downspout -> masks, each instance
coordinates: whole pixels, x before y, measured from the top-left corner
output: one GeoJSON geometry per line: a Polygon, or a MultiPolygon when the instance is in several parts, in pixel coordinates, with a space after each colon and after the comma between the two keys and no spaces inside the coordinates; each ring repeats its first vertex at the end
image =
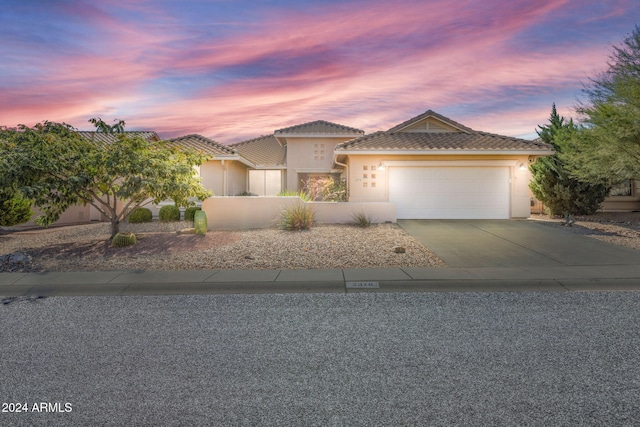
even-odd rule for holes
{"type": "Polygon", "coordinates": [[[341,163],[336,160],[334,160],[335,165],[336,164],[344,167],[345,171],[346,188],[347,194],[347,202],[349,199],[349,193],[350,195],[349,186],[350,186],[349,181],[349,172],[348,165],[343,163],[341,163]]]}
{"type": "Polygon", "coordinates": [[[225,160],[223,159],[221,159],[221,164],[223,171],[223,196],[227,196],[228,195],[227,182],[227,168],[225,165],[225,160]]]}

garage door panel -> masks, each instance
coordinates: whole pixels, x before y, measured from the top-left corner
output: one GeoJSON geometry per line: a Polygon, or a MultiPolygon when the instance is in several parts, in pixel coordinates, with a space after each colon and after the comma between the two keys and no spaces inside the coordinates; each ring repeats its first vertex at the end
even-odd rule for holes
{"type": "Polygon", "coordinates": [[[389,199],[397,204],[397,218],[402,219],[509,219],[510,201],[509,168],[504,167],[391,167],[389,171],[389,199]]]}

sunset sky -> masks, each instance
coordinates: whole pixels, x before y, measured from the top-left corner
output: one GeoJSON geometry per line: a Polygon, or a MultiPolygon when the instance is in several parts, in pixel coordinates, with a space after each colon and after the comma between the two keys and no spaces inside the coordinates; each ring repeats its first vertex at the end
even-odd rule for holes
{"type": "Polygon", "coordinates": [[[99,116],[109,123],[118,118],[127,121],[127,130],[155,130],[163,139],[195,132],[227,144],[270,133],[279,128],[322,119],[362,129],[368,133],[383,130],[430,109],[477,130],[534,139],[536,126],[547,122],[553,101],[564,116],[574,116],[573,109],[587,80],[604,69],[613,44],[618,44],[640,24],[640,0],[412,0],[284,0],[280,1],[196,0],[0,0],[0,126],[33,125],[44,120],[66,122],[84,131],[93,129],[87,119],[99,116]]]}

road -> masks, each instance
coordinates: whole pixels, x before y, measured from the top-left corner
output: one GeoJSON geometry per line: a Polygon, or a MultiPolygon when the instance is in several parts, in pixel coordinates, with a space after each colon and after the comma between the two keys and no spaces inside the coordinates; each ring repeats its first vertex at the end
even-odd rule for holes
{"type": "Polygon", "coordinates": [[[627,425],[640,424],[640,292],[522,292],[516,293],[398,293],[88,297],[17,298],[0,305],[0,371],[0,399],[5,409],[17,409],[9,403],[26,403],[27,413],[0,413],[0,425],[268,425],[303,426],[452,425],[627,425]]]}

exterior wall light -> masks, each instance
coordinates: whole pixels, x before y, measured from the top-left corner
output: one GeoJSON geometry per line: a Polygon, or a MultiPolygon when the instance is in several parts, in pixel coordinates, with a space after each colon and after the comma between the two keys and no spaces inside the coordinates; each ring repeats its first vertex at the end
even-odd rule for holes
{"type": "Polygon", "coordinates": [[[524,163],[522,163],[519,165],[519,169],[523,171],[526,170],[526,165],[525,167],[524,163]]]}
{"type": "Polygon", "coordinates": [[[382,161],[381,161],[378,166],[377,169],[378,171],[382,171],[385,170],[385,167],[382,161]]]}

